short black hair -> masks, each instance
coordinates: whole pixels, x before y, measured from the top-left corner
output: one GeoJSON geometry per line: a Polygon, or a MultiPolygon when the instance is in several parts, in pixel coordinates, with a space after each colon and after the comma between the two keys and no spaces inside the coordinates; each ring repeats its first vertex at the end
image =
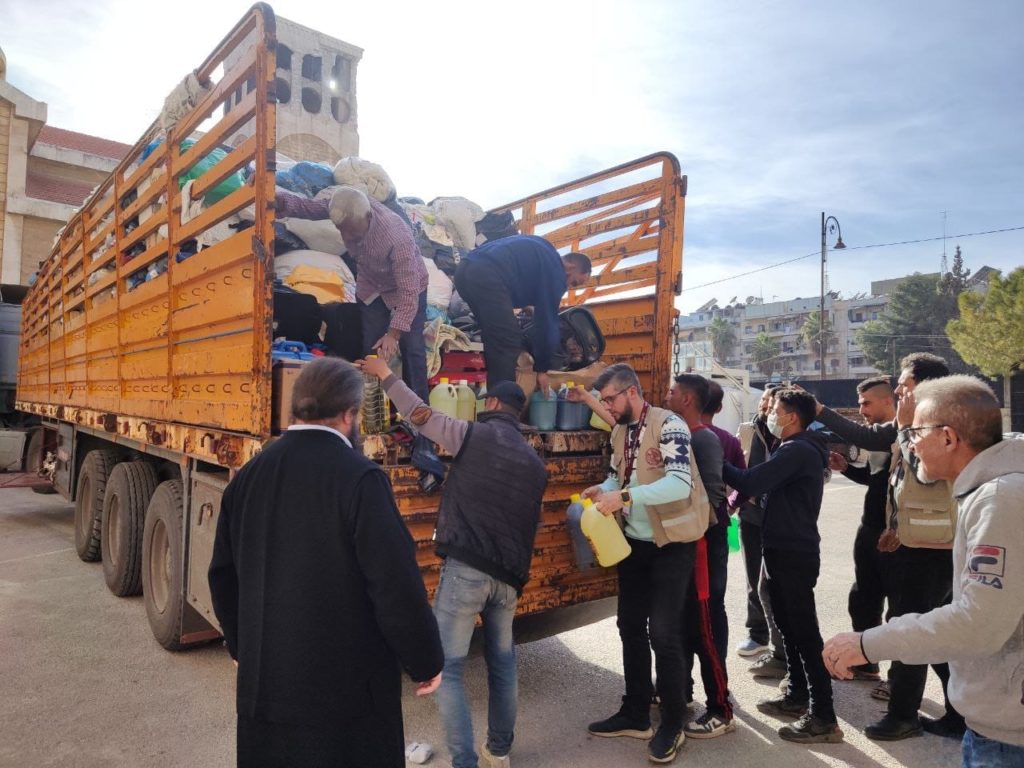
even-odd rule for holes
{"type": "Polygon", "coordinates": [[[703,410],[703,414],[714,415],[721,409],[724,397],[724,391],[721,385],[717,382],[713,380],[708,380],[709,396],[703,410]]]}
{"type": "Polygon", "coordinates": [[[707,379],[697,374],[687,373],[676,375],[674,380],[678,386],[685,388],[695,395],[699,406],[703,411],[709,398],[709,388],[707,379]]]}
{"type": "Polygon", "coordinates": [[[942,357],[929,353],[920,352],[907,355],[900,362],[900,370],[908,370],[916,383],[948,376],[950,372],[946,362],[942,357]]]}
{"type": "Polygon", "coordinates": [[[782,387],[782,385],[778,383],[766,383],[764,389],[765,392],[770,392],[774,390],[782,387]]]}
{"type": "Polygon", "coordinates": [[[891,392],[892,388],[892,385],[890,377],[882,375],[868,378],[858,383],[856,389],[858,394],[862,394],[868,390],[878,386],[886,386],[891,392]]]}
{"type": "Polygon", "coordinates": [[[562,259],[572,265],[575,269],[583,274],[590,275],[592,270],[592,264],[590,258],[585,254],[577,252],[571,252],[562,256],[562,259]]]}
{"type": "Polygon", "coordinates": [[[802,428],[806,429],[816,418],[816,398],[806,391],[789,388],[780,388],[775,394],[776,401],[784,404],[788,410],[796,413],[802,428]]]}

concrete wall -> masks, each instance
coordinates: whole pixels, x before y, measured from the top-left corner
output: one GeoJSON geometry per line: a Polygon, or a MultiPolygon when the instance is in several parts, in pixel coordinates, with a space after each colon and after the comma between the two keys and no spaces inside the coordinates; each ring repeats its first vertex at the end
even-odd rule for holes
{"type": "Polygon", "coordinates": [[[54,238],[58,230],[64,225],[64,221],[24,216],[22,222],[22,258],[20,278],[18,282],[23,285],[27,284],[30,276],[37,270],[41,261],[45,261],[50,255],[54,238]]]}

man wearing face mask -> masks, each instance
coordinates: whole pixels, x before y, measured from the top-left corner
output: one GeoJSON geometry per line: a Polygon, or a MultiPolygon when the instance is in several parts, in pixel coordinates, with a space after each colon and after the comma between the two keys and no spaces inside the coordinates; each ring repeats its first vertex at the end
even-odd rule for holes
{"type": "MultiPolygon", "coordinates": [[[[890,617],[926,612],[948,603],[952,595],[952,541],[940,547],[916,545],[907,534],[901,538],[897,523],[900,509],[924,508],[932,503],[927,497],[940,496],[948,506],[952,500],[952,486],[944,481],[934,484],[918,482],[916,457],[911,454],[909,443],[898,430],[910,424],[913,414],[911,395],[920,383],[949,376],[949,370],[943,358],[927,353],[914,353],[901,359],[901,371],[895,393],[900,400],[894,420],[865,426],[853,423],[830,409],[817,405],[818,419],[839,436],[866,450],[890,450],[893,457],[887,497],[887,527],[878,542],[879,550],[890,555],[886,560],[890,617]]],[[[894,661],[889,670],[889,690],[887,711],[883,718],[865,729],[867,737],[882,741],[900,740],[920,735],[924,731],[949,738],[961,738],[966,728],[964,720],[948,698],[949,666],[944,663],[931,665],[943,686],[946,712],[938,720],[920,716],[918,711],[923,697],[928,667],[894,661]]]]}
{"type": "Polygon", "coordinates": [[[828,451],[822,437],[805,430],[814,419],[815,399],[806,392],[785,388],[776,390],[774,407],[766,419],[770,432],[782,441],[767,462],[744,471],[725,463],[722,476],[727,484],[750,496],[767,495],[762,535],[764,560],[773,612],[786,649],[788,682],[784,696],[759,703],[758,710],[784,718],[799,718],[796,722],[778,729],[782,739],[800,743],[836,743],[843,739],[834,711],[830,678],[820,657],[823,644],[816,614],[814,591],[820,569],[820,537],[816,526],[821,504],[828,451]]]}

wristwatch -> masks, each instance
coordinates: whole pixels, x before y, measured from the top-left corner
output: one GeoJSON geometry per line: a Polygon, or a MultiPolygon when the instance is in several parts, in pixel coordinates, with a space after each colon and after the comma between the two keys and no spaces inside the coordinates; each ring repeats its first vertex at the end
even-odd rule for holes
{"type": "Polygon", "coordinates": [[[620,497],[623,505],[631,504],[631,497],[629,489],[622,489],[620,492],[620,497]]]}

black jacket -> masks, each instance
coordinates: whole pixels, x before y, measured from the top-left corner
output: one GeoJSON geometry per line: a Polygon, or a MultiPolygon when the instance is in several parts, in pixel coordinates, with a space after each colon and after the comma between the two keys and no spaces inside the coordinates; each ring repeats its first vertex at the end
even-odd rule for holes
{"type": "Polygon", "coordinates": [[[547,484],[547,470],[534,449],[525,441],[515,417],[501,412],[485,412],[469,429],[450,470],[441,502],[436,530],[437,553],[443,557],[451,556],[514,587],[519,593],[527,582],[543,497],[547,484]]]}
{"type": "Polygon", "coordinates": [[[842,473],[848,478],[867,487],[864,499],[861,525],[881,532],[886,526],[886,504],[891,456],[887,456],[883,464],[873,472],[870,463],[862,467],[850,466],[842,473]]]}
{"type": "Polygon", "coordinates": [[[239,715],[282,723],[333,723],[377,713],[386,721],[401,723],[401,667],[417,682],[432,679],[443,668],[443,654],[437,627],[416,561],[413,541],[398,512],[385,472],[329,431],[289,431],[243,467],[224,492],[209,578],[214,607],[232,657],[238,660],[237,705],[239,715]]]}
{"type": "Polygon", "coordinates": [[[823,496],[824,472],[828,464],[828,452],[825,440],[815,433],[803,431],[782,442],[764,463],[746,470],[739,470],[726,462],[722,476],[727,484],[752,497],[767,493],[764,521],[762,527],[762,541],[764,549],[819,552],[820,538],[817,528],[817,521],[823,496]]]}

